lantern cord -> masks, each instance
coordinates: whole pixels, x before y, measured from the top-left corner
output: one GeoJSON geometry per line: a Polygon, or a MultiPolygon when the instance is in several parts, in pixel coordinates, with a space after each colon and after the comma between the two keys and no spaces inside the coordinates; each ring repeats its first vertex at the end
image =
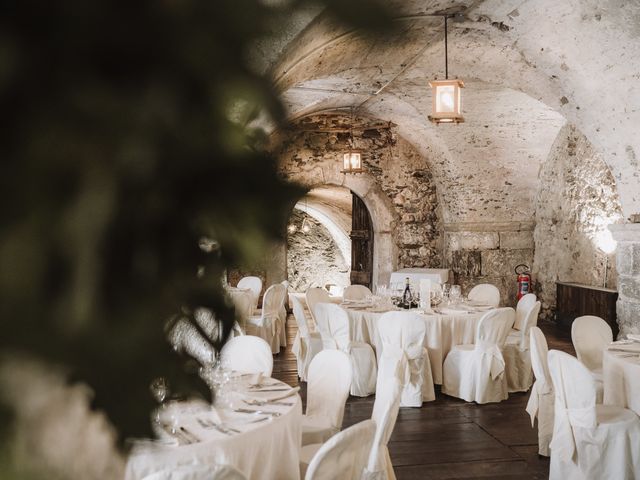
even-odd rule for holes
{"type": "Polygon", "coordinates": [[[446,15],[444,16],[445,30],[444,34],[445,52],[445,79],[448,80],[448,45],[447,32],[447,28],[448,16],[446,15]]]}

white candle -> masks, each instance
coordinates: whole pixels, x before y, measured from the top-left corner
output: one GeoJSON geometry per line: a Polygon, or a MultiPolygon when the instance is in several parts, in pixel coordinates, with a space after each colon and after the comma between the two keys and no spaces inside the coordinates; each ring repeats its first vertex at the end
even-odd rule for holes
{"type": "Polygon", "coordinates": [[[431,308],[431,279],[420,279],[419,288],[421,307],[427,309],[431,308]]]}

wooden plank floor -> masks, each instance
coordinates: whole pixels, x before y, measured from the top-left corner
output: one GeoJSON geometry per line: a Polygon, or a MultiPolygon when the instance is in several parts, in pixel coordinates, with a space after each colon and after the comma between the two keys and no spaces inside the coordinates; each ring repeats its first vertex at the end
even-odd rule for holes
{"type": "MultiPolygon", "coordinates": [[[[425,403],[421,408],[401,408],[389,446],[390,454],[398,480],[427,479],[547,479],[549,471],[549,460],[537,455],[537,430],[532,428],[525,407],[530,393],[511,394],[508,400],[497,404],[480,405],[465,402],[442,394],[436,386],[437,401],[425,403]]],[[[295,322],[291,316],[287,323],[288,346],[274,357],[274,377],[295,386],[300,385],[302,399],[306,404],[306,383],[298,381],[295,358],[291,351],[291,345],[296,333],[295,322]]],[[[375,397],[361,398],[350,396],[346,404],[343,428],[370,417],[375,397]]],[[[553,326],[542,326],[550,347],[575,354],[570,340],[557,332],[553,326]]]]}

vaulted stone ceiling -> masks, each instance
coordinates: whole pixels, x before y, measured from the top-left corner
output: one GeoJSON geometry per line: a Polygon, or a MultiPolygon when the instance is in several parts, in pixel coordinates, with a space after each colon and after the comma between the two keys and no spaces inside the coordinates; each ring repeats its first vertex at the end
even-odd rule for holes
{"type": "Polygon", "coordinates": [[[528,221],[534,220],[534,200],[538,187],[539,171],[564,123],[575,124],[603,157],[615,177],[625,215],[640,211],[639,171],[636,156],[640,151],[640,137],[635,133],[640,122],[640,38],[640,5],[636,2],[581,0],[510,0],[464,1],[391,0],[397,31],[389,37],[370,38],[336,24],[324,14],[308,15],[293,25],[299,33],[288,44],[271,66],[271,74],[293,119],[324,112],[347,111],[354,106],[359,115],[396,123],[400,134],[417,147],[434,174],[445,223],[528,221]],[[427,14],[442,11],[464,11],[462,20],[449,23],[449,77],[461,77],[465,82],[463,106],[466,124],[435,126],[427,121],[431,108],[431,94],[427,84],[430,79],[443,78],[443,20],[427,14]]]}

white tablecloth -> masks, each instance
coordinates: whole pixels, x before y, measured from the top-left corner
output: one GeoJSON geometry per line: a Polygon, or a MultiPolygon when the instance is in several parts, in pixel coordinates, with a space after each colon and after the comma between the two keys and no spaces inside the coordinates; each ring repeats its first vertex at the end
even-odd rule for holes
{"type": "MultiPolygon", "coordinates": [[[[484,312],[475,312],[473,313],[447,314],[421,314],[426,326],[425,345],[428,351],[434,383],[442,385],[442,367],[445,358],[454,345],[474,343],[476,327],[479,320],[484,312]]],[[[380,342],[377,328],[377,324],[384,312],[376,312],[371,309],[361,309],[346,307],[350,321],[350,331],[352,340],[369,343],[375,350],[378,357],[380,349],[380,342]]]]}
{"type": "MultiPolygon", "coordinates": [[[[209,420],[218,421],[210,411],[199,410],[189,403],[168,406],[177,408],[179,412],[179,424],[202,441],[189,444],[175,445],[164,445],[159,443],[141,442],[135,445],[127,464],[125,480],[135,480],[140,479],[153,472],[182,465],[203,465],[226,464],[231,465],[244,474],[247,479],[258,480],[285,479],[299,480],[299,454],[301,439],[302,406],[299,395],[295,394],[279,401],[293,404],[289,406],[270,404],[261,407],[247,405],[237,396],[232,407],[282,413],[277,417],[248,413],[237,413],[229,409],[216,408],[216,412],[224,427],[236,429],[242,433],[224,434],[211,427],[205,427],[200,423],[209,420]],[[253,422],[261,418],[268,420],[253,422]]],[[[245,381],[236,386],[237,391],[246,394],[249,390],[249,383],[245,381]]],[[[286,385],[274,379],[265,379],[262,383],[273,383],[275,388],[282,388],[286,385]]],[[[250,393],[253,397],[279,395],[279,392],[250,393]]]]}
{"type": "Polygon", "coordinates": [[[613,352],[605,349],[603,356],[603,370],[604,392],[603,403],[609,405],[616,405],[633,410],[636,414],[640,415],[640,356],[637,355],[633,356],[620,352],[613,352]]]}
{"type": "Polygon", "coordinates": [[[390,279],[390,285],[401,283],[403,286],[407,277],[408,277],[413,285],[419,285],[420,279],[429,279],[433,282],[441,284],[448,282],[449,270],[445,269],[412,268],[411,268],[406,268],[393,272],[392,273],[390,279]]]}

